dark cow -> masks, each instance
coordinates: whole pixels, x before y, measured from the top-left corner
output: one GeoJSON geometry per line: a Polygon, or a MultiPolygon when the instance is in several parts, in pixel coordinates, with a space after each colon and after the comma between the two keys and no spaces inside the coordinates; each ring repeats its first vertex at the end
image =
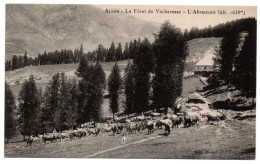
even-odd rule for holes
{"type": "Polygon", "coordinates": [[[184,118],[184,127],[188,127],[192,126],[192,124],[191,117],[187,115],[185,115],[184,118]]]}
{"type": "Polygon", "coordinates": [[[27,146],[31,146],[33,141],[33,139],[32,138],[28,138],[27,140],[26,138],[27,146]]]}
{"type": "Polygon", "coordinates": [[[156,125],[157,129],[162,129],[162,122],[161,124],[160,120],[157,121],[155,127],[156,125]]]}
{"type": "Polygon", "coordinates": [[[117,125],[115,124],[111,126],[111,129],[113,133],[113,135],[115,135],[117,131],[117,125]]]}
{"type": "Polygon", "coordinates": [[[147,122],[146,126],[148,130],[148,134],[150,134],[154,132],[154,123],[150,121],[151,122],[147,122]]]}
{"type": "Polygon", "coordinates": [[[183,121],[182,117],[179,117],[178,115],[178,117],[172,120],[172,124],[173,122],[172,126],[173,127],[171,128],[176,127],[178,128],[178,127],[182,122],[183,121]]]}
{"type": "Polygon", "coordinates": [[[42,141],[45,143],[47,142],[45,141],[49,141],[52,142],[56,140],[55,136],[53,135],[45,135],[42,137],[42,141]]]}
{"type": "Polygon", "coordinates": [[[121,124],[117,124],[117,132],[118,134],[122,132],[123,130],[123,125],[121,124]]]}
{"type": "Polygon", "coordinates": [[[83,137],[83,132],[81,131],[76,131],[78,132],[73,132],[73,137],[80,139],[83,137]]]}

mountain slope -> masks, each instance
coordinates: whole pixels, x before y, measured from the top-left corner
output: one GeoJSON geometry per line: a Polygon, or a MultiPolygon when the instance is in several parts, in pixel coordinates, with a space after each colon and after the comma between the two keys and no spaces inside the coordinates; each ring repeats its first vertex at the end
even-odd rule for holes
{"type": "Polygon", "coordinates": [[[133,39],[143,38],[146,37],[151,41],[153,41],[153,34],[159,31],[159,24],[151,22],[147,22],[126,14],[105,14],[104,11],[96,7],[88,5],[33,5],[9,4],[6,7],[6,59],[10,59],[13,54],[23,54],[25,50],[28,51],[29,56],[36,56],[40,53],[47,51],[59,50],[63,48],[70,49],[78,48],[82,42],[85,50],[86,51],[95,49],[99,43],[103,44],[105,47],[109,47],[112,41],[125,43],[133,39]]]}
{"type": "Polygon", "coordinates": [[[198,39],[194,39],[187,42],[188,44],[189,55],[186,59],[185,70],[186,72],[190,72],[193,71],[193,66],[197,63],[207,55],[210,54],[214,54],[214,52],[217,46],[218,46],[221,39],[222,38],[196,38],[198,39]]]}

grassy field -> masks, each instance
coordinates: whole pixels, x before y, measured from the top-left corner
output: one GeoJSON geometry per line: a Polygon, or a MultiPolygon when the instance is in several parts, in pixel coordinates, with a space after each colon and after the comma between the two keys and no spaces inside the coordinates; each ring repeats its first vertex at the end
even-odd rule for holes
{"type": "MultiPolygon", "coordinates": [[[[5,157],[32,157],[55,158],[59,157],[74,158],[149,158],[172,159],[255,159],[255,118],[250,118],[243,120],[232,119],[234,112],[229,110],[225,111],[229,117],[227,119],[213,125],[206,125],[205,123],[201,123],[197,126],[186,128],[181,127],[173,129],[171,135],[167,136],[164,136],[164,130],[157,130],[151,135],[147,135],[147,130],[134,134],[126,134],[126,144],[121,144],[122,135],[120,134],[113,136],[111,132],[96,136],[92,136],[65,142],[47,143],[46,144],[40,143],[33,144],[31,147],[27,147],[25,142],[10,143],[5,145],[5,157]]],[[[183,80],[183,96],[193,91],[198,87],[202,87],[204,85],[196,78],[192,78],[183,80]]],[[[109,103],[106,99],[104,105],[109,103]]]]}
{"type": "MultiPolygon", "coordinates": [[[[5,73],[5,78],[6,82],[10,85],[11,89],[15,96],[17,98],[23,83],[25,79],[29,79],[30,75],[33,75],[35,79],[36,83],[37,86],[42,88],[43,92],[45,89],[48,83],[53,75],[59,72],[64,72],[66,76],[70,79],[76,78],[78,77],[74,74],[78,66],[78,64],[61,64],[59,65],[50,65],[32,66],[28,66],[24,68],[18,69],[13,71],[9,71],[5,73]],[[15,84],[16,81],[19,81],[20,84],[15,84]]],[[[115,63],[114,62],[110,62],[108,63],[101,63],[102,66],[105,73],[106,73],[106,78],[109,75],[115,63]]],[[[118,65],[123,76],[123,71],[127,65],[129,61],[125,60],[124,61],[120,61],[119,60],[118,65]]]]}
{"type": "Polygon", "coordinates": [[[233,120],[226,120],[214,125],[207,125],[202,123],[198,126],[187,128],[180,127],[173,129],[171,135],[168,136],[164,136],[164,130],[157,130],[151,135],[147,135],[147,131],[143,131],[136,134],[130,134],[126,135],[126,144],[121,144],[122,135],[118,134],[112,137],[112,133],[105,133],[104,135],[92,136],[63,143],[59,142],[55,143],[46,143],[48,144],[38,143],[34,144],[30,147],[26,147],[26,143],[12,143],[5,145],[5,157],[47,157],[86,158],[142,158],[177,159],[255,159],[255,119],[248,119],[243,121],[233,120]]]}

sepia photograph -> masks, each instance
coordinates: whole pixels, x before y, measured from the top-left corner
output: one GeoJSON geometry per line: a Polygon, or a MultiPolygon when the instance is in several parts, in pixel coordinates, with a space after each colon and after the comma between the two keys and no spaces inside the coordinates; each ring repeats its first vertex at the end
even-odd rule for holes
{"type": "Polygon", "coordinates": [[[130,159],[183,159],[256,160],[256,81],[257,5],[240,6],[226,5],[219,6],[191,5],[160,5],[74,4],[41,4],[5,3],[5,28],[4,77],[5,81],[4,102],[4,145],[4,158],[95,158],[130,159]]]}

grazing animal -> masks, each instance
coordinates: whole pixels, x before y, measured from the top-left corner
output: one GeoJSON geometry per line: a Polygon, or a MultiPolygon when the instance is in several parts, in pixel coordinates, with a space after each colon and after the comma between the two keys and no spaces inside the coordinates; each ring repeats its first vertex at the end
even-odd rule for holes
{"type": "Polygon", "coordinates": [[[157,130],[158,129],[162,129],[162,124],[159,119],[156,123],[157,130]]]}
{"type": "Polygon", "coordinates": [[[26,142],[27,142],[27,146],[31,146],[33,141],[32,139],[27,139],[26,142]]]}
{"type": "Polygon", "coordinates": [[[171,119],[172,121],[172,128],[175,127],[177,127],[178,129],[178,127],[182,122],[183,121],[182,117],[178,116],[176,117],[178,118],[171,119]]]}
{"type": "Polygon", "coordinates": [[[118,123],[117,126],[117,132],[118,134],[122,132],[123,130],[123,124],[118,123]]]}
{"type": "Polygon", "coordinates": [[[184,127],[188,127],[192,126],[191,117],[186,115],[185,117],[184,115],[184,127]]]}
{"type": "Polygon", "coordinates": [[[148,130],[148,134],[150,134],[154,132],[154,123],[150,121],[146,123],[148,124],[146,126],[148,130]]]}
{"type": "MultiPolygon", "coordinates": [[[[210,114],[205,116],[207,116],[207,124],[211,123],[209,122],[211,121],[220,121],[220,120],[219,116],[215,115],[217,116],[211,115],[210,114]]],[[[217,122],[217,123],[218,123],[219,122],[217,122]]]]}
{"type": "Polygon", "coordinates": [[[112,129],[112,127],[108,126],[110,127],[103,127],[102,130],[104,132],[110,132],[112,129]]]}
{"type": "Polygon", "coordinates": [[[73,137],[73,133],[61,133],[61,142],[64,142],[66,140],[64,139],[69,139],[71,141],[73,137]]]}
{"type": "Polygon", "coordinates": [[[97,135],[96,136],[100,133],[101,129],[99,128],[88,128],[87,131],[89,135],[89,136],[93,134],[97,135]]]}
{"type": "Polygon", "coordinates": [[[117,131],[118,128],[116,124],[113,124],[111,127],[111,129],[113,133],[113,135],[115,135],[117,131]]]}
{"type": "Polygon", "coordinates": [[[81,139],[83,136],[83,132],[81,131],[76,131],[78,132],[73,132],[73,137],[75,137],[79,139],[81,139]]]}
{"type": "Polygon", "coordinates": [[[199,120],[199,114],[195,112],[184,112],[184,127],[192,127],[190,126],[198,124],[199,120]]]}
{"type": "Polygon", "coordinates": [[[27,146],[31,146],[33,141],[33,136],[30,137],[26,139],[27,145],[27,146]]]}
{"type": "Polygon", "coordinates": [[[169,124],[165,125],[165,134],[168,135],[170,134],[171,130],[171,125],[167,125],[169,124]]]}
{"type": "Polygon", "coordinates": [[[172,121],[170,119],[166,119],[164,120],[160,120],[161,124],[165,126],[165,134],[168,135],[170,134],[172,125],[172,121]]]}
{"type": "Polygon", "coordinates": [[[46,143],[46,141],[50,141],[51,142],[55,141],[55,136],[52,134],[46,134],[48,135],[44,135],[42,138],[43,142],[46,143]]]}
{"type": "Polygon", "coordinates": [[[131,122],[128,127],[128,131],[133,132],[134,130],[135,134],[138,129],[139,129],[140,131],[139,126],[137,123],[131,122]]]}
{"type": "Polygon", "coordinates": [[[198,125],[199,120],[198,116],[194,115],[192,116],[191,117],[191,124],[194,125],[198,125]]]}

